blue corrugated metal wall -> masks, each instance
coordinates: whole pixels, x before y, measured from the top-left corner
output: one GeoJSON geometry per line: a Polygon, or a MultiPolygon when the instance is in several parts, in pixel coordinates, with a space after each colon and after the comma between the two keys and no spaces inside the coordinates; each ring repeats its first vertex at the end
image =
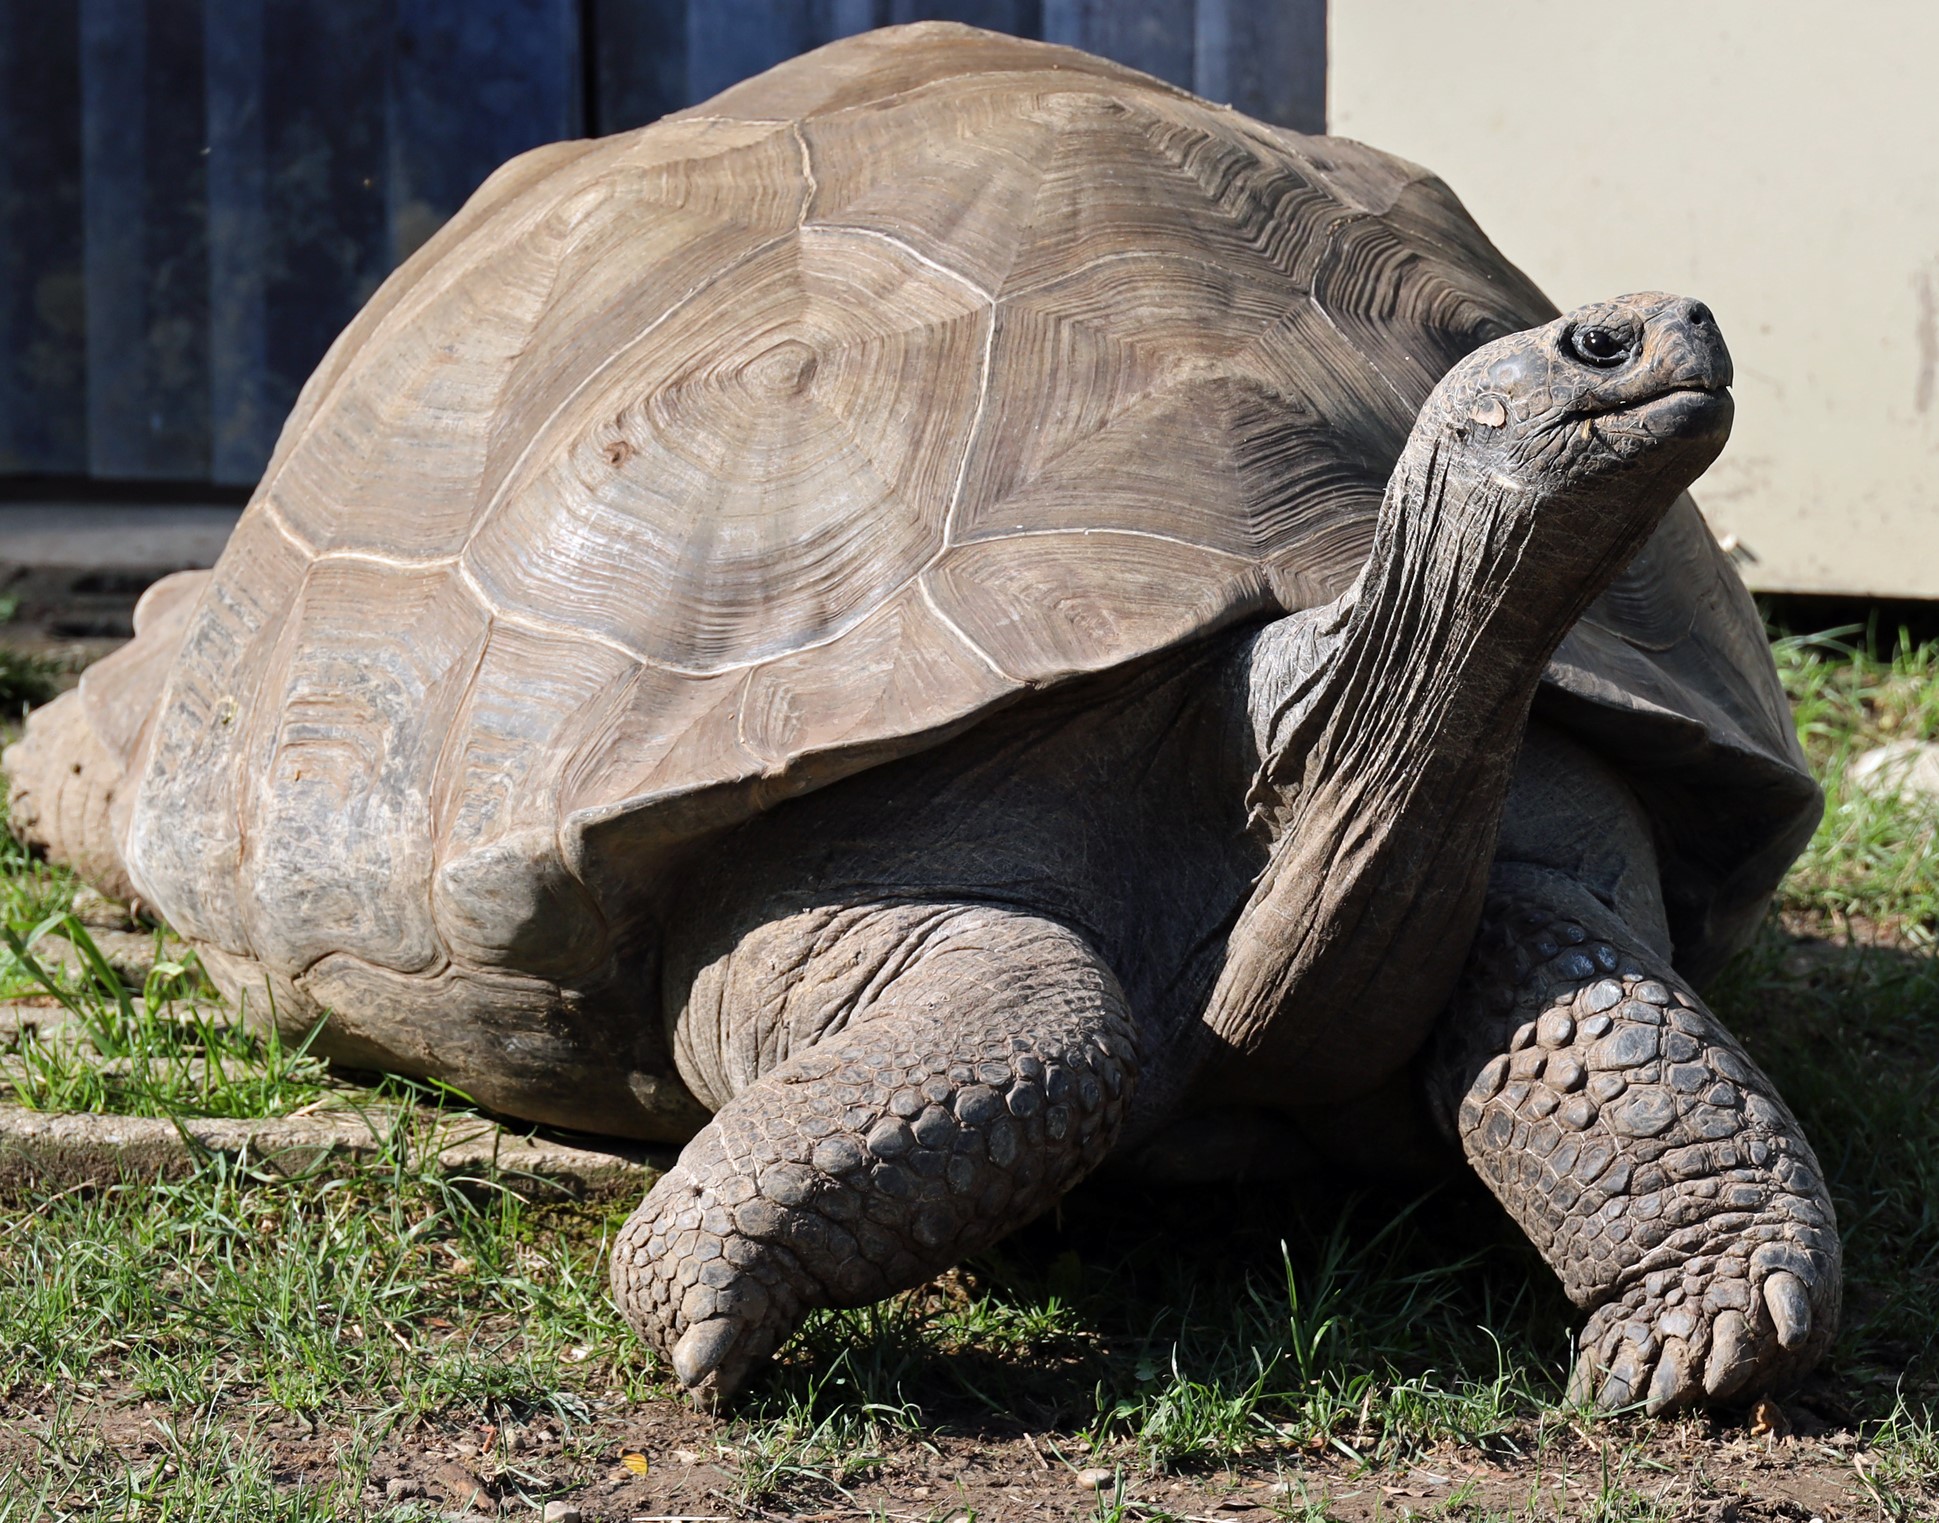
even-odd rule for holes
{"type": "Polygon", "coordinates": [[[243,484],[254,481],[301,383],[332,338],[390,268],[426,238],[499,162],[539,142],[638,126],[834,37],[902,21],[950,19],[1086,47],[1290,126],[1322,128],[1326,0],[63,0],[0,0],[0,473],[243,484]]]}

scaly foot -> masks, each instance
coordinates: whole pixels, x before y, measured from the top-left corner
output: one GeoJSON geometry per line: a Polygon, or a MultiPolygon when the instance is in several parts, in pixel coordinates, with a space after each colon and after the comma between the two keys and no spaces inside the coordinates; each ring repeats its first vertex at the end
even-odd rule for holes
{"type": "Polygon", "coordinates": [[[978,905],[949,917],[844,1028],[774,1068],[727,1102],[623,1227],[611,1263],[619,1307],[646,1340],[665,1351],[681,1384],[706,1406],[728,1398],[812,1307],[863,1305],[911,1286],[993,1242],[1051,1205],[1110,1151],[1129,1105],[1136,1077],[1135,1041],[1116,980],[1074,932],[1030,917],[978,905]]]}
{"type": "Polygon", "coordinates": [[[1836,1328],[1841,1288],[1841,1254],[1834,1213],[1816,1158],[1771,1083],[1700,1000],[1599,901],[1556,874],[1499,872],[1435,1062],[1466,1156],[1561,1277],[1571,1300],[1593,1310],[1582,1337],[1570,1395],[1609,1408],[1643,1400],[1651,1413],[1738,1399],[1791,1384],[1819,1360],[1836,1328]]]}

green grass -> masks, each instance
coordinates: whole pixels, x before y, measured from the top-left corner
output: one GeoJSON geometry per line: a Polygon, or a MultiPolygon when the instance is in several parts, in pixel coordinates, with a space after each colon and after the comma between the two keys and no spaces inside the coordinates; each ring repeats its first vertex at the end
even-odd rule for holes
{"type": "Polygon", "coordinates": [[[1442,1439],[1485,1444],[1505,1433],[1553,1383],[1569,1345],[1560,1295],[1530,1296],[1526,1281],[1488,1287],[1479,1303],[1468,1292],[1484,1254],[1530,1255],[1495,1236],[1450,1257],[1445,1236],[1390,1200],[1341,1201],[1304,1215],[1290,1198],[1265,1211],[1289,1237],[1231,1226],[1265,1206],[1258,1192],[1231,1190],[1208,1202],[1170,1201],[1170,1219],[1153,1232],[1148,1206],[1095,1192],[1072,1203],[1062,1225],[1040,1226],[938,1285],[863,1311],[816,1314],[746,1418],[753,1430],[790,1435],[801,1452],[861,1452],[895,1429],[1005,1430],[1033,1423],[1071,1435],[1070,1456],[1114,1454],[1148,1472],[1195,1471],[1274,1451],[1330,1452],[1384,1462],[1403,1459],[1442,1439]],[[1518,1344],[1544,1350],[1534,1371],[1510,1369],[1490,1325],[1511,1328],[1518,1344]],[[1178,1252],[1181,1235],[1215,1243],[1218,1259],[1208,1263],[1178,1252]]]}
{"type": "Polygon", "coordinates": [[[315,1101],[325,1092],[326,1069],[302,1044],[287,1046],[271,1024],[258,1033],[223,1008],[190,956],[180,961],[167,957],[162,932],[155,932],[154,957],[138,994],[128,989],[86,928],[65,909],[57,908],[30,926],[0,922],[0,994],[49,994],[71,1018],[44,1036],[38,1028],[23,1030],[0,1056],[0,1082],[5,1099],[38,1110],[149,1116],[250,1118],[283,1115],[315,1101]],[[48,950],[57,940],[68,948],[72,971],[58,972],[49,967],[48,950]]]}
{"type": "Polygon", "coordinates": [[[529,1208],[509,1193],[468,1194],[408,1168],[326,1183],[261,1179],[232,1164],[214,1163],[192,1181],[67,1197],[25,1219],[0,1252],[10,1340],[0,1359],[0,1389],[33,1377],[80,1396],[112,1389],[188,1411],[231,1400],[303,1415],[329,1414],[379,1395],[379,1419],[413,1418],[460,1403],[481,1411],[493,1402],[573,1408],[559,1393],[558,1370],[568,1348],[597,1345],[629,1376],[646,1365],[621,1338],[600,1277],[586,1273],[588,1249],[596,1258],[602,1222],[529,1208]]]}
{"type": "Polygon", "coordinates": [[[263,1520],[267,1523],[331,1523],[356,1514],[356,1484],[341,1478],[319,1485],[281,1484],[272,1457],[245,1432],[156,1424],[166,1441],[166,1450],[141,1466],[129,1464],[70,1418],[47,1435],[35,1434],[43,1461],[27,1485],[0,1493],[0,1523],[39,1523],[62,1516],[202,1518],[263,1520]]]}
{"type": "Polygon", "coordinates": [[[61,667],[50,659],[0,646],[0,710],[16,714],[26,708],[46,701],[54,695],[61,667]]]}
{"type": "Polygon", "coordinates": [[[236,1518],[267,1464],[251,1432],[287,1413],[336,1425],[340,1487],[305,1499],[284,1495],[269,1516],[340,1517],[383,1439],[424,1420],[448,1429],[544,1415],[571,1436],[585,1429],[588,1392],[631,1398],[646,1392],[651,1364],[627,1338],[605,1296],[603,1218],[577,1209],[531,1209],[506,1192],[460,1192],[400,1154],[391,1164],[348,1179],[283,1181],[216,1160],[190,1181],[58,1197],[5,1222],[0,1244],[0,1428],[35,1447],[12,1461],[0,1447],[0,1477],[58,1490],[59,1511],[110,1517],[137,1501],[171,1516],[236,1518]],[[98,1414],[152,1402],[179,1439],[182,1423],[202,1422],[210,1434],[184,1446],[174,1476],[153,1468],[139,1485],[95,1431],[98,1414]]]}
{"type": "MultiPolygon", "coordinates": [[[[19,936],[32,935],[34,928],[50,918],[69,913],[78,885],[71,873],[35,859],[10,833],[0,828],[0,919],[19,936]]],[[[0,949],[0,1000],[39,991],[41,981],[22,967],[16,960],[0,949]]]]}
{"type": "MultiPolygon", "coordinates": [[[[48,701],[57,690],[59,677],[64,669],[61,663],[48,657],[21,651],[0,643],[0,719],[15,717],[27,707],[48,701]]],[[[11,596],[0,596],[0,628],[11,622],[18,611],[18,600],[11,596]]]]}
{"type": "MultiPolygon", "coordinates": [[[[869,1310],[817,1314],[714,1437],[733,1478],[721,1505],[776,1511],[855,1496],[897,1456],[952,1442],[1034,1445],[1053,1475],[1095,1466],[1216,1486],[1231,1467],[1285,1475],[1280,1517],[1326,1517],[1316,1463],[1375,1480],[1453,1449],[1530,1477],[1525,1500],[1438,1504],[1437,1517],[1555,1517],[1547,1476],[1569,1470],[1590,1497],[1572,1517],[1679,1519],[1695,1505],[1653,1423],[1589,1422],[1560,1402],[1577,1317],[1531,1251],[1473,1189],[1455,1184],[1427,1195],[1300,1199],[1259,1188],[1128,1196],[1097,1186],[958,1272],[869,1310]]],[[[605,1298],[605,1252],[619,1214],[451,1188],[400,1142],[383,1166],[329,1179],[275,1180],[217,1160],[186,1181],[74,1194],[0,1212],[0,1523],[15,1517],[427,1517],[430,1503],[371,1504],[362,1488],[385,1443],[479,1427],[548,1424],[559,1440],[544,1465],[485,1455],[481,1469],[532,1502],[612,1461],[612,1435],[632,1403],[668,1394],[656,1363],[630,1340],[605,1298]],[[293,1419],[335,1428],[335,1478],[297,1484],[277,1461],[273,1434],[293,1419]],[[165,1426],[137,1466],[101,1420],[145,1401],[165,1426]]],[[[1808,1400],[1860,1431],[1866,1504],[1887,1519],[1932,1516],[1939,1458],[1939,1021],[1939,829],[1932,809],[1849,789],[1843,773],[1854,755],[1888,740],[1939,736],[1939,646],[1870,647],[1842,636],[1780,641],[1778,662],[1829,809],[1762,936],[1710,993],[1769,1069],[1822,1153],[1848,1246],[1846,1325],[1808,1400]]],[[[165,956],[142,991],[125,988],[68,920],[73,882],[0,841],[0,915],[20,949],[0,952],[0,999],[58,988],[88,1043],[15,1052],[18,1098],[53,1106],[189,1115],[287,1111],[333,1082],[306,1056],[218,1021],[190,963],[165,956]],[[70,972],[27,965],[59,933],[81,949],[70,972]]],[[[1100,1495],[1095,1516],[1162,1517],[1100,1495]]]]}
{"type": "Polygon", "coordinates": [[[1824,819],[1787,881],[1783,896],[1786,908],[1903,927],[1928,943],[1939,918],[1939,801],[1882,796],[1853,787],[1847,780],[1848,764],[1863,751],[1895,741],[1939,739],[1939,643],[1915,646],[1903,634],[1887,652],[1848,629],[1827,635],[1782,638],[1775,644],[1778,664],[1807,752],[1827,794],[1824,819]]]}

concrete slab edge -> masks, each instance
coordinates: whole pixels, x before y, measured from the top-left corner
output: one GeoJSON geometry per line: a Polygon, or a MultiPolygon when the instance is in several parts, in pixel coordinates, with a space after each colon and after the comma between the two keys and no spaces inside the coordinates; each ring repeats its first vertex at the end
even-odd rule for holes
{"type": "Polygon", "coordinates": [[[226,1156],[280,1177],[336,1175],[382,1166],[508,1189],[527,1199],[637,1200],[671,1163],[677,1150],[646,1145],[568,1143],[546,1135],[516,1132],[479,1117],[442,1118],[388,1108],[264,1119],[151,1118],[34,1110],[0,1103],[0,1201],[29,1202],[69,1190],[189,1176],[212,1155],[226,1156]]]}

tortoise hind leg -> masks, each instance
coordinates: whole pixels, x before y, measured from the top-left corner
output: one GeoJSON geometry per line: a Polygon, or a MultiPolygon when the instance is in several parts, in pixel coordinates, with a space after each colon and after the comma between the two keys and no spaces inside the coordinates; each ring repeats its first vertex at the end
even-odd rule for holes
{"type": "Polygon", "coordinates": [[[724,1081],[737,1087],[621,1231],[611,1264],[615,1298],[641,1335],[667,1352],[679,1381],[705,1402],[726,1398],[812,1307],[862,1305],[918,1283],[1036,1216],[1100,1162],[1117,1138],[1136,1081],[1136,1041],[1117,980],[1080,936],[1058,923],[991,905],[910,902],[802,910],[755,929],[724,958],[703,969],[681,1015],[682,1076],[703,1096],[724,1081]],[[816,990],[812,1013],[774,1003],[816,990]]]}
{"type": "Polygon", "coordinates": [[[65,865],[110,898],[132,903],[137,895],[120,852],[115,803],[132,781],[126,776],[183,639],[189,617],[211,577],[208,571],[185,571],[163,578],[146,591],[134,611],[135,638],[88,670],[80,690],[66,693],[29,714],[23,737],[0,757],[8,782],[9,827],[24,844],[65,865]]]}
{"type": "Polygon", "coordinates": [[[1769,1080],[1647,940],[1572,877],[1549,869],[1508,863],[1495,868],[1480,934],[1430,1059],[1430,1089],[1473,1166],[1559,1275],[1571,1300],[1590,1310],[1570,1395],[1608,1408],[1644,1400],[1652,1412],[1743,1398],[1796,1381],[1820,1358],[1835,1329],[1840,1297],[1840,1243],[1818,1160],[1769,1080]]]}
{"type": "Polygon", "coordinates": [[[111,809],[123,780],[124,762],[103,743],[86,717],[79,692],[67,692],[30,714],[25,735],[0,756],[8,780],[8,819],[11,830],[27,847],[68,868],[108,897],[127,904],[136,897],[115,840],[111,809]]]}

